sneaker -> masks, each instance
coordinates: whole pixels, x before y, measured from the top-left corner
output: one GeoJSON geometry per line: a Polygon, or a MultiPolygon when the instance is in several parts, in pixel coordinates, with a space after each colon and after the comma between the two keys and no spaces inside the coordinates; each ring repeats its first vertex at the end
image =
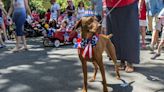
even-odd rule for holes
{"type": "Polygon", "coordinates": [[[3,48],[1,44],[0,47],[1,48],[3,48]]]}
{"type": "Polygon", "coordinates": [[[2,48],[6,47],[6,45],[0,45],[0,48],[2,48]]]}
{"type": "Polygon", "coordinates": [[[160,56],[160,54],[156,53],[151,59],[153,60],[160,56]]]}

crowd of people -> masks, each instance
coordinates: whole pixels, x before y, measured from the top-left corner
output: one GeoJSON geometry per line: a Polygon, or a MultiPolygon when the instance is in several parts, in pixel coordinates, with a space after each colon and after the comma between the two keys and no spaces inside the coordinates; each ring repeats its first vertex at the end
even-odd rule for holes
{"type": "MultiPolygon", "coordinates": [[[[87,16],[96,16],[100,20],[102,20],[102,24],[103,34],[109,34],[111,33],[115,35],[111,39],[114,44],[116,48],[117,57],[121,62],[120,69],[124,69],[127,72],[133,72],[134,70],[133,64],[136,63],[137,65],[140,61],[140,38],[139,33],[141,33],[141,48],[145,49],[148,48],[152,51],[153,55],[150,59],[155,59],[161,55],[161,50],[164,43],[164,0],[110,0],[83,0],[79,2],[76,8],[72,0],[67,0],[67,6],[64,12],[61,10],[61,6],[54,0],[50,0],[51,6],[47,11],[43,20],[47,23],[54,21],[61,25],[61,28],[57,29],[60,31],[66,30],[68,24],[72,21],[77,21],[81,18],[87,16]],[[146,32],[152,32],[152,37],[150,45],[147,46],[145,40],[146,36],[146,32]],[[159,42],[159,33],[163,34],[159,42]],[[155,47],[157,47],[157,52],[154,54],[155,47]],[[65,18],[66,15],[66,20],[65,18]]],[[[15,31],[16,35],[16,46],[13,51],[25,50],[29,50],[28,49],[23,28],[26,20],[27,15],[32,19],[36,21],[40,21],[42,20],[36,10],[31,11],[28,4],[28,0],[12,0],[8,14],[3,7],[2,1],[0,0],[0,25],[1,29],[4,34],[4,41],[3,38],[0,34],[0,48],[5,47],[5,43],[9,40],[7,36],[6,29],[5,25],[11,24],[11,15],[13,11],[13,21],[16,27],[15,31]],[[23,47],[20,47],[21,39],[23,42],[23,47]],[[6,24],[4,22],[5,18],[7,20],[6,24]],[[28,13],[26,15],[26,10],[28,13]],[[2,16],[7,16],[6,18],[2,16]]]]}

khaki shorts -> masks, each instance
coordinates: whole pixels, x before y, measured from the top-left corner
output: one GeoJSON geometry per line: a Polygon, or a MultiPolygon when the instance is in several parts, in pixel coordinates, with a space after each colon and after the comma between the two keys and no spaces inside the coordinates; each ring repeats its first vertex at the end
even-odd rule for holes
{"type": "Polygon", "coordinates": [[[148,18],[148,29],[149,31],[158,30],[158,24],[159,18],[158,20],[157,16],[153,17],[151,16],[146,17],[148,18]]]}

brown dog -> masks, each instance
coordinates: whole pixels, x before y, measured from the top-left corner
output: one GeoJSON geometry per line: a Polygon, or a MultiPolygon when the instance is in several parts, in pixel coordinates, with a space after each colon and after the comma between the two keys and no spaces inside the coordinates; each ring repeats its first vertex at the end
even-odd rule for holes
{"type": "Polygon", "coordinates": [[[89,81],[93,82],[96,78],[96,76],[98,68],[99,68],[101,73],[103,82],[102,81],[103,85],[103,92],[108,92],[107,86],[106,84],[106,80],[104,67],[103,62],[103,57],[102,55],[105,50],[109,57],[113,60],[114,63],[117,76],[118,79],[120,79],[120,77],[118,67],[116,63],[117,63],[117,59],[114,45],[112,43],[109,39],[113,36],[111,35],[107,36],[105,35],[99,34],[101,30],[101,26],[99,22],[98,23],[95,17],[84,17],[76,23],[75,28],[76,29],[80,27],[81,29],[81,33],[82,39],[88,39],[93,36],[98,34],[98,40],[96,45],[92,48],[93,50],[93,56],[92,58],[86,57],[84,58],[82,54],[83,54],[84,49],[79,49],[79,57],[81,61],[82,65],[84,81],[83,86],[83,92],[87,92],[87,61],[92,61],[94,66],[94,73],[93,78],[89,81]]]}

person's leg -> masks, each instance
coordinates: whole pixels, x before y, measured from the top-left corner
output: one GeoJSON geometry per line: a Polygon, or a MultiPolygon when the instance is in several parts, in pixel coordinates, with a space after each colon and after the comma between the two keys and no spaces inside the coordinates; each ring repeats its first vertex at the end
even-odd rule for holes
{"type": "MultiPolygon", "coordinates": [[[[23,47],[22,48],[23,50],[27,50],[28,49],[26,40],[26,36],[24,35],[24,31],[21,36],[21,38],[23,42],[23,47]]],[[[22,25],[22,32],[24,29],[24,25],[22,25]]]]}
{"type": "MultiPolygon", "coordinates": [[[[164,27],[161,29],[163,29],[162,32],[161,40],[158,46],[157,53],[150,59],[155,59],[160,56],[162,47],[163,47],[164,43],[164,27]]],[[[161,22],[163,21],[159,21],[159,24],[162,25],[164,24],[164,23],[161,22]]],[[[162,26],[159,26],[160,29],[162,26]]]]}
{"type": "Polygon", "coordinates": [[[155,59],[161,55],[161,50],[164,44],[164,40],[161,40],[158,46],[157,53],[152,57],[150,58],[154,60],[155,59]]]}
{"type": "Polygon", "coordinates": [[[161,40],[158,47],[157,54],[161,54],[161,50],[164,44],[164,40],[161,40]]]}
{"type": "Polygon", "coordinates": [[[140,26],[140,28],[142,39],[142,48],[145,48],[146,47],[145,43],[146,31],[146,27],[144,26],[140,26]]]}
{"type": "Polygon", "coordinates": [[[152,50],[154,50],[154,45],[158,43],[159,33],[159,31],[158,30],[154,30],[152,34],[152,39],[151,43],[152,47],[152,50]]]}
{"type": "Polygon", "coordinates": [[[28,48],[27,45],[26,38],[27,37],[23,36],[23,40],[24,48],[27,49],[28,48]]]}
{"type": "Polygon", "coordinates": [[[5,45],[2,38],[1,31],[0,32],[0,45],[5,45]]]}
{"type": "Polygon", "coordinates": [[[154,52],[155,47],[154,49],[155,44],[158,44],[159,32],[159,30],[157,30],[158,25],[157,27],[157,25],[159,21],[158,20],[156,17],[153,17],[153,29],[152,38],[150,46],[152,52],[154,52]]]}
{"type": "Polygon", "coordinates": [[[153,31],[152,24],[152,16],[147,15],[149,16],[147,16],[148,20],[148,31],[153,31]]]}
{"type": "Polygon", "coordinates": [[[1,24],[1,28],[3,31],[5,39],[5,41],[9,41],[8,40],[6,29],[4,22],[1,24]]]}
{"type": "Polygon", "coordinates": [[[15,35],[16,42],[16,46],[15,47],[12,51],[12,52],[16,52],[19,51],[20,44],[21,38],[20,36],[15,35]]]}

